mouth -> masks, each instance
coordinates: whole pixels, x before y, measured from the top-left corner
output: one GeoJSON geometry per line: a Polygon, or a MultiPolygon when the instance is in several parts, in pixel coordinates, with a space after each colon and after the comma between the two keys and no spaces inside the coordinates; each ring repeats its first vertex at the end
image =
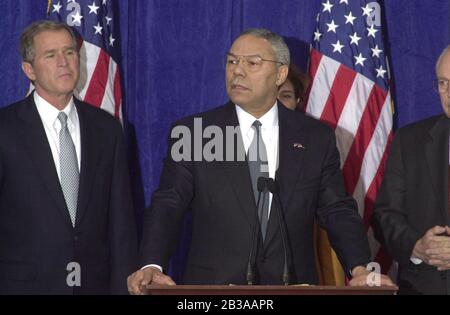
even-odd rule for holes
{"type": "Polygon", "coordinates": [[[63,73],[65,74],[61,74],[57,77],[60,79],[63,78],[72,77],[72,74],[70,73],[63,73]]]}
{"type": "Polygon", "coordinates": [[[231,87],[232,90],[243,91],[248,90],[250,89],[244,86],[245,85],[237,84],[232,84],[231,87]]]}

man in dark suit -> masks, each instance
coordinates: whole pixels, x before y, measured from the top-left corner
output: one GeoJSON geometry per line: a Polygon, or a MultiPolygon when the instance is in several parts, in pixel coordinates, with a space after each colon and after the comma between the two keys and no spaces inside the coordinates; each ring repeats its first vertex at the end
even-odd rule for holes
{"type": "MultiPolygon", "coordinates": [[[[354,277],[352,284],[364,284],[368,272],[363,266],[371,260],[367,238],[354,200],[345,193],[334,132],[321,123],[298,112],[290,111],[277,101],[278,88],[286,79],[290,60],[288,48],[281,37],[267,30],[253,29],[243,33],[236,39],[227,55],[226,66],[226,86],[231,102],[215,109],[177,122],[172,130],[168,155],[165,161],[159,188],[154,192],[151,206],[144,219],[144,228],[141,252],[141,268],[128,278],[129,291],[135,294],[143,293],[147,284],[174,284],[173,280],[162,272],[167,269],[170,256],[175,244],[184,213],[192,208],[192,238],[184,279],[186,284],[248,284],[248,263],[256,226],[257,236],[255,246],[255,275],[250,282],[257,284],[283,284],[284,254],[274,198],[266,190],[258,197],[257,177],[276,178],[279,185],[287,237],[287,247],[291,249],[290,283],[317,283],[313,244],[313,224],[315,216],[329,232],[332,243],[345,267],[354,277]],[[226,133],[239,127],[232,142],[226,133]],[[189,140],[176,138],[182,134],[194,136],[189,140]],[[203,142],[197,140],[198,130],[204,135],[203,142]]],[[[388,280],[382,276],[383,284],[388,280]]]]}
{"type": "Polygon", "coordinates": [[[118,294],[127,293],[126,276],[136,268],[137,243],[135,223],[121,125],[114,118],[105,112],[79,101],[72,96],[79,77],[79,56],[74,32],[64,24],[48,21],[32,23],[21,35],[22,68],[28,78],[34,83],[35,91],[27,98],[0,110],[0,294],[118,294]]]}
{"type": "Polygon", "coordinates": [[[450,294],[450,214],[449,161],[450,92],[449,88],[450,72],[450,46],[443,51],[436,64],[436,89],[440,96],[442,106],[445,114],[426,119],[398,130],[393,142],[387,165],[386,173],[375,205],[375,229],[377,238],[384,243],[390,253],[399,264],[399,283],[400,293],[409,294],[450,294]]]}

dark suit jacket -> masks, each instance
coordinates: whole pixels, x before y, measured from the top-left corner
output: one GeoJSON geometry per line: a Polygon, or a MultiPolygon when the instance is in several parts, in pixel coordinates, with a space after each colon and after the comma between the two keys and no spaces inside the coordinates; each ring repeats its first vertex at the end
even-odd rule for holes
{"type": "MultiPolygon", "coordinates": [[[[183,215],[188,208],[192,208],[192,239],[185,274],[185,284],[246,284],[246,271],[255,220],[255,204],[247,162],[207,161],[174,161],[170,155],[172,144],[179,141],[171,138],[158,190],[154,192],[151,205],[144,217],[144,230],[141,252],[142,264],[156,263],[167,270],[168,262],[176,242],[183,215]]],[[[313,224],[315,217],[328,231],[333,245],[346,269],[368,262],[370,258],[366,235],[354,200],[346,195],[340,168],[339,155],[335,145],[335,136],[332,130],[323,124],[298,112],[291,111],[278,104],[279,120],[279,168],[276,176],[280,186],[281,196],[293,257],[294,282],[317,283],[313,239],[313,224]],[[293,143],[301,143],[305,149],[294,148],[293,143]]],[[[272,207],[265,243],[259,246],[257,265],[261,284],[281,284],[284,258],[276,214],[272,207]]],[[[202,127],[217,126],[225,133],[226,126],[240,126],[233,103],[228,104],[195,116],[202,119],[202,127]]],[[[174,126],[183,126],[194,135],[194,116],[178,121],[174,126]]],[[[242,148],[241,134],[234,137],[242,148]]]]}
{"type": "Polygon", "coordinates": [[[414,265],[410,260],[415,243],[431,228],[436,225],[449,225],[448,206],[448,141],[449,119],[444,116],[439,115],[405,127],[398,130],[393,142],[387,165],[385,176],[376,202],[374,216],[374,229],[376,237],[386,246],[389,252],[399,263],[399,279],[398,283],[401,293],[449,294],[449,272],[440,272],[434,267],[424,264],[414,265]]]}
{"type": "Polygon", "coordinates": [[[7,294],[94,294],[127,293],[126,279],[136,266],[136,232],[121,125],[106,112],[75,100],[80,122],[81,140],[81,168],[78,206],[75,229],[72,225],[44,129],[32,96],[0,110],[0,293],[7,294]],[[81,287],[70,287],[66,284],[67,266],[71,262],[78,262],[81,268],[81,287]]]}

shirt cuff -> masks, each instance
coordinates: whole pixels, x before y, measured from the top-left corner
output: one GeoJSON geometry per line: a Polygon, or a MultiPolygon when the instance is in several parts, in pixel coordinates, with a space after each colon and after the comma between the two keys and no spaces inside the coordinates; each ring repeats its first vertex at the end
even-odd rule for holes
{"type": "Polygon", "coordinates": [[[351,268],[350,269],[347,274],[347,277],[350,279],[354,278],[353,277],[352,270],[357,267],[360,266],[364,267],[365,269],[367,265],[368,264],[359,264],[361,265],[357,265],[351,268]]]}
{"type": "Polygon", "coordinates": [[[163,270],[161,266],[154,264],[149,264],[144,266],[139,270],[142,270],[149,267],[154,267],[158,269],[159,269],[160,272],[163,272],[163,270]]]}
{"type": "Polygon", "coordinates": [[[422,263],[423,261],[421,259],[414,257],[410,257],[410,260],[413,264],[418,265],[422,263]]]}

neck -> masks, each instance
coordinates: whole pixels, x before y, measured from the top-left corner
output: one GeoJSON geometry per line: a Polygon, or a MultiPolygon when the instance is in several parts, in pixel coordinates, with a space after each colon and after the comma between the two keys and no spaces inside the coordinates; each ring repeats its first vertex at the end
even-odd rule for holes
{"type": "Polygon", "coordinates": [[[266,104],[266,105],[262,107],[250,108],[242,108],[254,117],[258,119],[271,110],[275,103],[275,100],[269,104],[266,104]]]}
{"type": "Polygon", "coordinates": [[[73,95],[74,94],[70,93],[65,95],[52,96],[45,93],[41,93],[38,91],[36,91],[43,99],[56,108],[61,111],[64,110],[69,103],[73,95]]]}

